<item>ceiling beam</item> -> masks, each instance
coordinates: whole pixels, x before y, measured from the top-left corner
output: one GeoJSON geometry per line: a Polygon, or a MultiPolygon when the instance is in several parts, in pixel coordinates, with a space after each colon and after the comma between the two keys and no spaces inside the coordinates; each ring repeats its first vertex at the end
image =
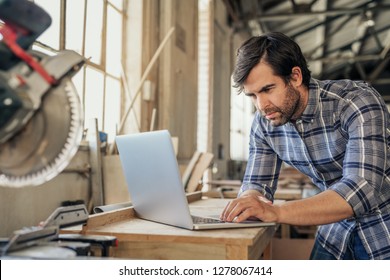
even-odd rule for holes
{"type": "Polygon", "coordinates": [[[340,55],[338,56],[331,56],[315,58],[309,58],[306,60],[311,61],[320,61],[324,63],[337,62],[348,62],[352,63],[359,62],[368,61],[372,61],[382,59],[380,55],[362,55],[356,56],[344,55],[340,55]]]}
{"type": "MultiPolygon", "coordinates": [[[[334,56],[332,58],[331,54],[340,51],[341,47],[340,47],[333,49],[326,52],[325,56],[321,57],[309,57],[308,60],[315,61],[332,62],[338,59],[346,60],[351,59],[353,59],[353,56],[344,55],[334,56]]],[[[386,48],[382,50],[380,54],[366,55],[356,55],[356,57],[360,57],[357,61],[368,61],[382,59],[384,58],[386,53],[388,52],[386,48]]],[[[388,25],[376,30],[377,35],[378,34],[384,32],[388,32],[390,28],[390,25],[388,25]]],[[[351,45],[362,40],[362,38],[358,38],[354,40],[343,46],[344,49],[352,47],[351,46],[351,45]]]]}
{"type": "Polygon", "coordinates": [[[358,14],[363,13],[367,11],[381,11],[385,10],[390,9],[390,5],[378,5],[373,7],[361,7],[345,9],[339,9],[320,11],[299,12],[291,13],[283,13],[267,14],[255,15],[257,16],[249,15],[245,16],[241,19],[247,20],[251,20],[255,19],[261,21],[280,21],[287,20],[295,18],[300,18],[304,17],[311,18],[317,18],[320,16],[330,16],[347,15],[358,14]]]}
{"type": "MultiPolygon", "coordinates": [[[[309,57],[310,57],[316,52],[318,48],[325,47],[328,43],[330,38],[334,36],[341,30],[344,25],[348,23],[352,18],[353,20],[353,16],[349,16],[337,25],[336,28],[332,28],[334,29],[333,32],[327,32],[326,36],[324,36],[324,39],[322,43],[321,44],[314,47],[310,50],[305,52],[305,55],[309,57]]],[[[325,27],[329,26],[326,24],[324,24],[325,27]]]]}
{"type": "Polygon", "coordinates": [[[370,80],[376,80],[387,66],[390,61],[390,56],[387,55],[390,53],[390,44],[389,44],[385,47],[384,47],[382,51],[379,55],[379,58],[380,56],[382,60],[381,61],[372,72],[368,78],[370,80]]]}
{"type": "Polygon", "coordinates": [[[381,79],[377,79],[372,82],[373,84],[380,85],[390,85],[390,78],[383,78],[381,79]]]}

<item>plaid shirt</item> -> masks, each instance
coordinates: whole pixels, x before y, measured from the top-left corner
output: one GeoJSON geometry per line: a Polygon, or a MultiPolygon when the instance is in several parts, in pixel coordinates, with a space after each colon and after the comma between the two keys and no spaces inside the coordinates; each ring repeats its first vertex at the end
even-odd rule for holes
{"type": "Polygon", "coordinates": [[[268,199],[272,200],[276,188],[281,165],[283,161],[310,177],[315,185],[323,191],[327,189],[335,191],[351,205],[355,214],[354,218],[341,221],[337,223],[320,226],[317,235],[318,241],[337,258],[342,259],[346,251],[349,237],[353,229],[357,231],[371,259],[382,259],[390,257],[390,157],[390,147],[389,114],[379,93],[365,82],[345,80],[333,81],[322,81],[311,79],[308,104],[302,116],[294,126],[291,122],[275,128],[257,112],[252,125],[250,139],[250,153],[241,191],[256,189],[263,193],[268,199]]]}

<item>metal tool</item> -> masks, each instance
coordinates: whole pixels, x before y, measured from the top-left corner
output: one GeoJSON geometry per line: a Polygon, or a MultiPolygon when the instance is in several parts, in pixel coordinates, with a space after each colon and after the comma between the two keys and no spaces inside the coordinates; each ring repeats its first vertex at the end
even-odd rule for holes
{"type": "Polygon", "coordinates": [[[83,133],[83,114],[78,95],[71,79],[86,61],[82,56],[73,51],[64,50],[53,56],[31,50],[33,42],[51,25],[51,17],[41,8],[28,0],[0,0],[0,18],[4,23],[0,28],[0,186],[19,187],[29,185],[39,185],[51,179],[61,172],[68,164],[77,151],[83,133]]]}
{"type": "Polygon", "coordinates": [[[48,259],[57,258],[72,258],[79,255],[90,256],[90,247],[97,246],[101,252],[100,257],[109,257],[109,249],[118,245],[117,237],[112,236],[69,234],[60,234],[60,229],[66,227],[85,224],[89,217],[88,212],[84,204],[59,207],[43,222],[37,226],[25,228],[15,231],[10,238],[0,243],[0,259],[9,257],[38,258],[48,259]]]}

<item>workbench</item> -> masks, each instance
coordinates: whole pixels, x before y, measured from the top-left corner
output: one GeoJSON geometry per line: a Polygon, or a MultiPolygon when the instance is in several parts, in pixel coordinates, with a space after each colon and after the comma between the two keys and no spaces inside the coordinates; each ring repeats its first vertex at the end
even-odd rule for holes
{"type": "MultiPolygon", "coordinates": [[[[118,246],[112,249],[111,256],[115,258],[138,259],[204,259],[208,260],[213,259],[221,260],[226,259],[271,259],[271,240],[278,226],[253,228],[206,230],[196,231],[188,230],[144,220],[137,218],[132,207],[122,209],[91,215],[86,225],[80,228],[74,227],[61,230],[65,233],[78,233],[94,235],[107,235],[116,236],[119,242],[118,246]]],[[[227,203],[229,199],[216,199],[204,198],[201,193],[197,193],[187,196],[192,213],[196,215],[205,215],[216,212],[220,213],[227,203]]]]}

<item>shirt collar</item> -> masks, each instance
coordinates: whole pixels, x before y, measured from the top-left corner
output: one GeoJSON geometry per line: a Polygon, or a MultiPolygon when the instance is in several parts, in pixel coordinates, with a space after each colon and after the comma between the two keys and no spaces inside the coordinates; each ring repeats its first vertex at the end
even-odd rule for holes
{"type": "Polygon", "coordinates": [[[306,122],[312,122],[318,110],[319,103],[320,89],[319,85],[318,80],[311,78],[309,86],[308,102],[306,107],[302,115],[297,121],[297,122],[301,121],[306,122]]]}

